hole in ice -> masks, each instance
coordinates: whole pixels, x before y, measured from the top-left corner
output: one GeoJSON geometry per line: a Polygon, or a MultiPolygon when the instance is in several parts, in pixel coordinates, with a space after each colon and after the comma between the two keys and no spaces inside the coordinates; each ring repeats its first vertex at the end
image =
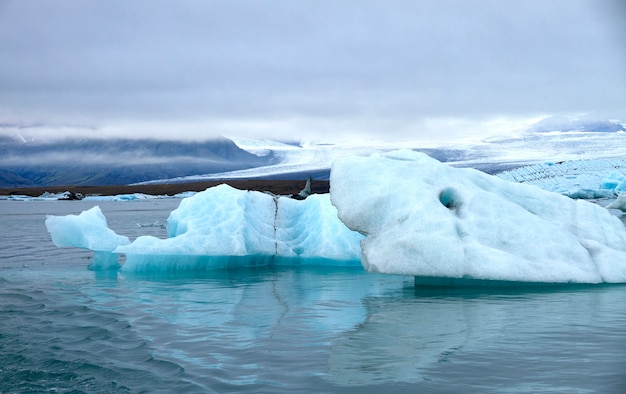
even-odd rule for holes
{"type": "Polygon", "coordinates": [[[442,205],[449,209],[454,210],[461,206],[461,201],[459,193],[455,189],[451,188],[447,188],[442,190],[439,195],[439,199],[442,205]]]}

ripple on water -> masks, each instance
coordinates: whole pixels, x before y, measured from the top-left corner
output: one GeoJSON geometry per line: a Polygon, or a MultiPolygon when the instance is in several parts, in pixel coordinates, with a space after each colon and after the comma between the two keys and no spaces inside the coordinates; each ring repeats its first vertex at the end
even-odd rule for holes
{"type": "Polygon", "coordinates": [[[10,286],[5,282],[0,290],[0,372],[0,392],[28,392],[61,391],[111,393],[154,391],[160,388],[163,392],[182,387],[190,391],[203,391],[180,380],[185,370],[177,363],[154,358],[146,341],[135,333],[132,327],[122,316],[112,312],[93,309],[86,306],[60,302],[49,298],[42,291],[16,286],[10,286]]]}

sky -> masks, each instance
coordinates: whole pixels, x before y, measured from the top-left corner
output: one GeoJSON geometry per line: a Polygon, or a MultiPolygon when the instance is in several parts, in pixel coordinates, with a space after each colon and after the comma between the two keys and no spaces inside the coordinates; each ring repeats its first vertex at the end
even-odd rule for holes
{"type": "Polygon", "coordinates": [[[621,0],[432,0],[177,0],[0,0],[0,133],[46,136],[129,137],[179,139],[205,139],[217,136],[303,140],[372,139],[442,141],[505,133],[552,114],[587,114],[626,120],[626,7],[621,0]]]}

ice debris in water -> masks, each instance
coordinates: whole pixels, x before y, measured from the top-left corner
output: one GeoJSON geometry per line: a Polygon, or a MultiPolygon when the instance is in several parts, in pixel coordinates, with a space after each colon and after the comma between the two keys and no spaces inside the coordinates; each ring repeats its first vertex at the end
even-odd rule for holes
{"type": "Polygon", "coordinates": [[[328,194],[314,194],[301,201],[260,192],[238,190],[224,184],[209,189],[182,200],[179,207],[170,214],[167,225],[168,238],[162,239],[151,236],[142,236],[131,242],[116,242],[115,233],[106,227],[106,221],[97,207],[80,215],[99,216],[98,220],[93,222],[70,220],[65,217],[49,217],[46,223],[55,243],[60,246],[73,246],[126,254],[126,261],[121,270],[128,271],[152,271],[191,270],[274,264],[339,265],[360,266],[360,234],[351,231],[338,219],[336,208],[332,205],[328,194]],[[106,236],[84,242],[85,234],[99,233],[106,236]]]}
{"type": "Polygon", "coordinates": [[[341,220],[351,229],[367,235],[362,242],[362,262],[367,271],[416,276],[416,281],[428,282],[438,277],[445,284],[447,279],[460,280],[486,280],[563,283],[626,282],[626,231],[621,221],[600,206],[581,200],[575,200],[528,185],[509,182],[472,169],[456,169],[420,153],[409,151],[397,151],[368,157],[351,157],[334,160],[331,172],[331,201],[338,209],[341,220]]]}

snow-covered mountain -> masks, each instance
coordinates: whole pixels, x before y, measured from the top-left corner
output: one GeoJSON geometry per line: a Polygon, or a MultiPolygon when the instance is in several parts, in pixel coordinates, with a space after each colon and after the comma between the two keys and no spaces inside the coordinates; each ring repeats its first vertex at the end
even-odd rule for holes
{"type": "Polygon", "coordinates": [[[623,122],[616,120],[611,120],[601,119],[587,115],[556,115],[539,120],[526,131],[533,132],[552,132],[556,131],[563,132],[571,132],[575,131],[584,132],[615,132],[626,131],[626,126],[623,122]]]}
{"type": "Polygon", "coordinates": [[[305,179],[309,176],[319,179],[328,179],[332,161],[338,158],[356,155],[367,155],[399,149],[408,149],[424,152],[440,161],[459,167],[471,167],[493,174],[529,165],[591,159],[626,159],[626,135],[623,122],[595,120],[586,117],[559,116],[543,119],[525,130],[503,136],[473,141],[425,146],[424,142],[409,141],[395,142],[368,140],[345,140],[340,142],[314,141],[289,142],[258,139],[231,138],[200,143],[194,142],[143,140],[62,140],[51,143],[37,143],[20,139],[0,138],[0,187],[82,184],[179,183],[210,180],[263,178],[278,179],[305,179]]]}
{"type": "Polygon", "coordinates": [[[618,132],[607,132],[603,133],[574,131],[562,132],[538,132],[524,131],[515,134],[469,143],[450,144],[443,146],[427,148],[421,148],[419,143],[410,141],[399,143],[372,141],[365,143],[358,141],[333,144],[321,142],[308,142],[297,144],[265,140],[232,139],[241,149],[259,155],[273,154],[277,162],[266,165],[242,170],[196,175],[171,179],[159,179],[147,183],[187,182],[207,180],[263,178],[303,179],[310,175],[324,180],[329,174],[332,161],[337,158],[354,155],[367,155],[399,149],[409,149],[424,152],[440,161],[459,167],[472,167],[492,174],[523,166],[548,162],[609,158],[626,158],[626,133],[618,132]]]}

